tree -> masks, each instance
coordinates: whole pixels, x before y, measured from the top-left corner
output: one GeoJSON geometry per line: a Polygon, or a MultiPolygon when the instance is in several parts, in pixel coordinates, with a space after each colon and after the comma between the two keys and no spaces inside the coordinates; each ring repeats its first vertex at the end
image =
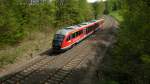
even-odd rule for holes
{"type": "Polygon", "coordinates": [[[93,11],[94,13],[93,8],[91,4],[86,1],[88,0],[79,0],[79,11],[81,20],[86,21],[91,19],[94,18],[94,14],[93,11]]]}
{"type": "Polygon", "coordinates": [[[93,3],[94,12],[95,16],[96,19],[103,15],[105,8],[105,4],[106,3],[102,2],[96,1],[98,2],[93,3]]]}
{"type": "Polygon", "coordinates": [[[120,0],[107,0],[105,3],[105,9],[104,13],[107,14],[108,14],[114,11],[120,10],[123,6],[124,5],[124,1],[120,0]]]}
{"type": "Polygon", "coordinates": [[[53,24],[54,18],[55,10],[53,2],[49,3],[44,3],[32,4],[32,5],[26,2],[26,0],[10,0],[12,1],[1,0],[0,3],[0,44],[14,44],[16,43],[25,37],[27,31],[28,32],[32,32],[36,30],[41,31],[46,31],[46,27],[47,28],[53,24]]]}
{"type": "Polygon", "coordinates": [[[123,0],[124,4],[124,6],[122,11],[123,17],[124,15],[124,20],[121,24],[120,33],[119,31],[118,38],[118,42],[112,52],[111,57],[113,61],[113,62],[110,66],[112,71],[111,74],[111,75],[116,77],[113,79],[118,81],[122,84],[127,84],[131,83],[136,84],[149,84],[150,82],[150,67],[149,69],[150,63],[150,51],[149,53],[150,47],[150,37],[150,31],[149,26],[150,28],[150,23],[149,18],[150,20],[150,15],[148,10],[150,10],[149,3],[148,5],[148,0],[127,0],[123,0]],[[113,71],[114,70],[116,71],[113,71]]]}
{"type": "Polygon", "coordinates": [[[61,27],[67,25],[75,24],[77,22],[78,14],[79,16],[78,8],[78,4],[77,6],[78,2],[77,0],[57,0],[55,1],[56,7],[56,27],[61,27]]]}
{"type": "Polygon", "coordinates": [[[9,1],[1,0],[0,3],[0,44],[15,43],[17,42],[17,40],[21,39],[24,33],[23,34],[23,29],[19,27],[22,25],[19,23],[20,19],[19,18],[18,20],[19,16],[18,12],[14,12],[15,9],[13,8],[18,6],[17,5],[16,3],[15,5],[15,0],[9,1]]]}

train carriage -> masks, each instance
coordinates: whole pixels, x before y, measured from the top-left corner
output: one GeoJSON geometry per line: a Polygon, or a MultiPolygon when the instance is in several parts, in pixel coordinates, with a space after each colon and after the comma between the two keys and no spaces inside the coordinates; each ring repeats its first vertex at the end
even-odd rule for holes
{"type": "Polygon", "coordinates": [[[58,51],[65,50],[71,48],[71,47],[79,42],[88,36],[91,35],[91,34],[99,29],[102,29],[104,23],[104,19],[103,18],[99,20],[94,20],[89,22],[85,22],[80,24],[68,27],[58,30],[55,35],[53,40],[52,45],[53,50],[58,51]]]}

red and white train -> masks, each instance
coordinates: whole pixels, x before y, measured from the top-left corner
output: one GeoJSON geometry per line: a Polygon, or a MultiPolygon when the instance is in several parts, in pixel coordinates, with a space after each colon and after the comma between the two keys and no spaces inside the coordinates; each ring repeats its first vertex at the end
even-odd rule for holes
{"type": "Polygon", "coordinates": [[[57,31],[55,36],[54,37],[52,44],[53,51],[54,50],[58,51],[62,50],[65,50],[70,48],[75,44],[76,44],[85,38],[90,35],[97,30],[102,29],[104,24],[104,18],[99,19],[101,20],[95,20],[88,22],[86,22],[76,25],[64,28],[57,31]]]}

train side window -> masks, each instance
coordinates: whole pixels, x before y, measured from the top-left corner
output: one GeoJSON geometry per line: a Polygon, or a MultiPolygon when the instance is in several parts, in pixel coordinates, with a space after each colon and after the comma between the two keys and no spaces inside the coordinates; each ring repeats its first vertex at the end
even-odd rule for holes
{"type": "Polygon", "coordinates": [[[96,29],[99,25],[98,22],[97,24],[96,22],[96,29]]]}
{"type": "Polygon", "coordinates": [[[76,37],[76,33],[73,33],[72,36],[72,38],[75,38],[76,37]]]}
{"type": "Polygon", "coordinates": [[[91,27],[89,27],[89,33],[91,31],[91,27]]]}
{"type": "Polygon", "coordinates": [[[79,32],[79,35],[81,35],[81,29],[79,32]]]}
{"type": "Polygon", "coordinates": [[[83,33],[83,30],[81,30],[79,31],[80,35],[83,33]]]}
{"type": "Polygon", "coordinates": [[[82,29],[81,34],[83,34],[84,33],[82,29]]]}
{"type": "Polygon", "coordinates": [[[88,29],[86,29],[86,33],[88,33],[88,29]]]}
{"type": "Polygon", "coordinates": [[[94,31],[96,29],[95,25],[93,25],[92,28],[94,31]]]}
{"type": "Polygon", "coordinates": [[[93,30],[91,25],[90,30],[90,32],[93,30]]]}
{"type": "Polygon", "coordinates": [[[79,36],[79,32],[80,31],[76,32],[76,36],[79,36]]]}
{"type": "Polygon", "coordinates": [[[82,30],[81,30],[79,31],[78,32],[78,36],[82,34],[82,30]]]}
{"type": "Polygon", "coordinates": [[[86,33],[88,33],[88,28],[86,28],[86,33]]]}
{"type": "Polygon", "coordinates": [[[69,35],[67,39],[67,41],[71,40],[71,35],[69,35]]]}
{"type": "Polygon", "coordinates": [[[89,26],[86,30],[86,33],[89,33],[91,31],[89,26]]]}
{"type": "Polygon", "coordinates": [[[80,35],[80,31],[78,31],[78,35],[80,35]]]}

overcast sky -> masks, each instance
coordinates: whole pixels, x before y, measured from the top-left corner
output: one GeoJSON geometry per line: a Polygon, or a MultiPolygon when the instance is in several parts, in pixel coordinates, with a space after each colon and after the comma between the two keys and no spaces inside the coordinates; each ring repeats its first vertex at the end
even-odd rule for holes
{"type": "Polygon", "coordinates": [[[105,0],[88,0],[86,1],[93,3],[91,2],[100,1],[107,1],[105,0]]]}

